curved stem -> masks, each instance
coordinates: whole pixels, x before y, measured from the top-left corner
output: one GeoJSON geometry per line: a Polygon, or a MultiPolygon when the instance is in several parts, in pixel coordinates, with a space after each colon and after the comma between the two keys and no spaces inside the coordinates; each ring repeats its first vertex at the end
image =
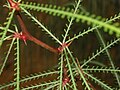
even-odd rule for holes
{"type": "Polygon", "coordinates": [[[16,15],[21,28],[23,32],[23,34],[24,32],[26,36],[28,40],[29,40],[43,47],[44,48],[45,48],[50,51],[54,53],[58,53],[58,50],[50,46],[39,40],[34,37],[28,32],[23,20],[19,12],[15,12],[18,13],[16,15]]]}

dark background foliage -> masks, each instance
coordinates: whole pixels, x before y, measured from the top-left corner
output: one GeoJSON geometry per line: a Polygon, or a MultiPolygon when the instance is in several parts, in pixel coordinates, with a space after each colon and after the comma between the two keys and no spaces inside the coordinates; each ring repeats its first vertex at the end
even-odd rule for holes
{"type": "MultiPolygon", "coordinates": [[[[58,60],[58,56],[35,44],[33,42],[27,41],[27,47],[21,40],[21,46],[20,44],[21,50],[21,75],[24,76],[27,74],[38,72],[49,69],[55,68],[57,65],[58,60]]],[[[120,12],[120,0],[83,0],[82,4],[81,2],[82,8],[83,8],[87,11],[93,14],[107,18],[113,16],[119,12],[120,12]]],[[[70,49],[74,52],[74,56],[79,58],[81,61],[89,56],[93,52],[98,48],[100,47],[100,44],[98,39],[97,38],[95,33],[91,33],[87,35],[86,35],[82,38],[78,38],[80,39],[76,40],[71,44],[70,49]],[[76,47],[77,44],[77,49],[76,47]]],[[[64,33],[63,29],[66,28],[65,25],[67,22],[68,24],[67,20],[64,19],[64,20],[58,17],[53,17],[49,15],[42,13],[30,12],[32,13],[38,17],[44,24],[45,25],[60,38],[61,41],[62,39],[61,34],[65,34],[64,33]]],[[[22,15],[24,19],[24,21],[28,29],[31,34],[49,45],[57,48],[58,46],[58,44],[57,44],[50,38],[40,29],[32,22],[27,18],[27,16],[22,15]]],[[[13,58],[14,50],[11,54],[4,70],[4,72],[0,78],[0,83],[6,82],[12,80],[14,75],[12,74],[14,74],[13,67],[14,69],[13,63],[14,65],[14,56],[13,58]]],[[[74,1],[72,0],[23,0],[26,1],[30,1],[42,3],[47,4],[45,3],[50,4],[63,6],[73,8],[72,3],[74,3],[74,1]]],[[[119,45],[115,45],[117,46],[111,48],[110,51],[112,57],[114,61],[116,66],[120,66],[119,64],[120,62],[120,54],[119,56],[120,51],[120,47],[119,45]]],[[[0,0],[0,24],[4,25],[3,24],[7,16],[8,10],[8,9],[2,6],[5,4],[6,0],[0,0]]],[[[71,29],[70,33],[71,37],[72,35],[81,31],[88,28],[85,24],[75,23],[74,23],[71,29]]],[[[2,63],[2,57],[4,57],[4,51],[6,51],[7,50],[6,45],[9,41],[7,42],[5,42],[2,48],[1,50],[0,48],[0,66],[2,63]]],[[[115,37],[113,36],[111,36],[106,33],[101,32],[106,41],[108,41],[115,37]]],[[[102,57],[98,57],[97,60],[98,58],[100,62],[104,62],[105,65],[109,65],[108,62],[104,61],[107,59],[106,56],[102,55],[102,57]]],[[[16,18],[13,22],[17,23],[16,18]]],[[[21,31],[20,28],[19,31],[21,31]]]]}

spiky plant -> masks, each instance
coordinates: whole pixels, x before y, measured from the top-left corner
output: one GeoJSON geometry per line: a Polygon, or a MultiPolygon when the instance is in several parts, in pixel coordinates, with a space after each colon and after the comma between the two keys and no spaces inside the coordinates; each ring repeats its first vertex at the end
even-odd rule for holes
{"type": "MultiPolygon", "coordinates": [[[[5,66],[12,49],[13,47],[15,52],[14,57],[14,63],[15,61],[14,68],[14,81],[13,81],[6,83],[0,85],[0,90],[6,89],[25,90],[29,90],[33,89],[40,90],[90,90],[98,90],[95,85],[101,86],[101,90],[119,90],[120,86],[120,81],[119,77],[120,69],[114,65],[113,59],[112,59],[108,49],[115,45],[119,43],[120,39],[120,23],[116,22],[115,21],[120,19],[120,13],[109,19],[106,19],[99,16],[94,15],[80,9],[80,6],[81,0],[75,1],[74,9],[48,4],[40,4],[32,2],[25,2],[20,0],[16,2],[12,0],[8,0],[8,4],[5,6],[9,8],[9,12],[8,15],[4,24],[0,26],[0,48],[2,49],[3,43],[9,40],[10,44],[2,63],[0,67],[0,75],[2,75],[5,66]],[[20,63],[20,40],[23,40],[26,45],[27,45],[26,39],[27,40],[31,41],[45,48],[54,53],[59,55],[57,69],[52,70],[48,70],[43,73],[37,73],[24,76],[20,76],[20,68],[21,70],[20,63]],[[74,53],[69,48],[74,41],[89,34],[90,32],[94,33],[95,30],[97,35],[101,43],[101,47],[84,60],[80,60],[74,56],[74,53]],[[50,30],[44,26],[42,22],[38,20],[35,16],[31,14],[31,11],[40,12],[46,13],[46,14],[63,18],[63,19],[67,19],[69,23],[67,24],[66,25],[66,29],[64,29],[64,34],[62,35],[63,39],[59,40],[57,36],[50,30]],[[49,36],[55,41],[52,42],[55,42],[59,44],[59,48],[54,48],[42,42],[31,35],[28,31],[26,27],[23,19],[21,13],[27,16],[28,17],[36,24],[49,36]],[[74,34],[74,36],[70,36],[69,32],[72,30],[71,28],[74,22],[75,24],[76,22],[81,24],[86,23],[89,28],[74,34]],[[115,78],[114,83],[117,85],[112,86],[104,80],[101,79],[101,78],[94,75],[95,73],[103,75],[105,75],[109,74],[115,78]],[[103,55],[104,52],[108,57],[109,66],[105,65],[100,65],[102,64],[98,61],[94,62],[98,56],[103,55]],[[115,35],[115,39],[107,43],[105,43],[104,39],[99,30],[102,30],[110,35],[115,35]],[[49,76],[55,76],[54,80],[48,81],[40,81],[40,83],[35,82],[31,84],[27,84],[25,83],[34,80],[36,81],[49,76]],[[14,16],[16,16],[18,20],[18,22],[21,28],[21,33],[18,29],[18,24],[17,24],[13,22],[14,16]]],[[[78,47],[77,44],[76,47],[78,47]]]]}

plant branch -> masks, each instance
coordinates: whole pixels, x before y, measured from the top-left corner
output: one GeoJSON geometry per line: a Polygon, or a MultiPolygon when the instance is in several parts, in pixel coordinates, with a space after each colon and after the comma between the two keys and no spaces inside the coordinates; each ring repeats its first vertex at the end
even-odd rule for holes
{"type": "Polygon", "coordinates": [[[58,53],[58,50],[46,44],[39,40],[34,37],[28,32],[23,20],[19,12],[17,12],[16,15],[17,18],[22,30],[26,36],[28,40],[29,40],[43,47],[44,48],[45,48],[50,51],[56,53],[58,53]]]}

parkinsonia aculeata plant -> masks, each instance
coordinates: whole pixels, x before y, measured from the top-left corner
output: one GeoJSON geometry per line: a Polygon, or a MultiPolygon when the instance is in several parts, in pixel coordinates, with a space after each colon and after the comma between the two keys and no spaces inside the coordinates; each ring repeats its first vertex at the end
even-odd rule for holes
{"type": "Polygon", "coordinates": [[[0,26],[0,48],[1,48],[4,42],[8,40],[12,41],[11,42],[5,57],[4,58],[2,65],[0,67],[0,75],[2,75],[5,66],[12,49],[13,48],[15,47],[15,57],[14,62],[15,60],[14,69],[14,81],[13,81],[6,83],[0,85],[0,90],[5,89],[9,89],[13,88],[17,90],[29,90],[33,89],[44,90],[97,90],[96,85],[101,86],[101,90],[119,90],[120,86],[120,82],[119,75],[120,71],[118,67],[115,67],[113,60],[110,55],[109,51],[107,50],[110,48],[114,45],[119,43],[120,39],[120,23],[115,21],[120,19],[120,13],[109,19],[106,19],[99,16],[92,15],[87,12],[80,9],[80,6],[81,0],[75,1],[74,9],[67,8],[49,4],[40,4],[32,2],[25,2],[20,0],[16,1],[11,0],[7,0],[8,4],[9,5],[4,5],[4,6],[9,8],[9,11],[8,16],[6,20],[7,20],[4,24],[0,26]],[[37,73],[29,75],[24,76],[20,76],[20,68],[21,70],[20,63],[20,40],[24,41],[25,45],[27,45],[27,40],[28,40],[58,55],[59,55],[59,57],[58,61],[59,61],[57,70],[51,70],[46,71],[43,73],[37,73]],[[83,37],[93,31],[96,31],[96,35],[97,35],[102,45],[99,49],[88,58],[84,60],[78,60],[78,58],[74,57],[72,52],[69,48],[70,45],[76,40],[81,37],[83,37]],[[49,15],[56,16],[63,18],[67,18],[69,23],[69,24],[65,25],[67,26],[67,29],[63,30],[66,32],[63,36],[63,40],[61,41],[55,36],[53,32],[44,26],[37,18],[32,15],[29,11],[43,12],[49,15]],[[26,26],[22,17],[21,13],[25,14],[26,15],[36,24],[43,29],[43,31],[47,33],[47,34],[59,44],[59,48],[52,47],[49,45],[39,40],[30,34],[29,31],[26,26]],[[87,23],[88,26],[93,26],[84,31],[74,35],[75,36],[70,38],[69,33],[73,24],[73,20],[75,23],[75,21],[81,23],[87,23]],[[97,65],[95,64],[93,67],[89,66],[92,61],[96,59],[96,57],[102,54],[104,51],[108,57],[108,59],[110,63],[110,67],[97,65]],[[95,77],[93,73],[97,72],[96,73],[98,72],[102,74],[106,74],[108,73],[113,75],[115,79],[115,86],[113,86],[97,77],[95,77]],[[53,80],[49,81],[45,81],[38,83],[37,82],[31,85],[24,85],[25,81],[26,82],[39,79],[44,78],[51,75],[57,75],[57,77],[53,80]],[[117,38],[106,44],[100,32],[99,33],[99,29],[104,31],[111,35],[115,34],[116,37],[117,38]],[[15,18],[13,17],[16,17],[18,21],[19,24],[15,24],[15,23],[11,21],[15,18]],[[18,26],[16,25],[20,25],[21,30],[19,33],[18,26]],[[13,25],[15,30],[11,29],[11,25],[12,27],[13,25]],[[80,61],[84,61],[85,62],[80,62],[80,61]],[[11,34],[6,34],[9,33],[11,34]]]}

